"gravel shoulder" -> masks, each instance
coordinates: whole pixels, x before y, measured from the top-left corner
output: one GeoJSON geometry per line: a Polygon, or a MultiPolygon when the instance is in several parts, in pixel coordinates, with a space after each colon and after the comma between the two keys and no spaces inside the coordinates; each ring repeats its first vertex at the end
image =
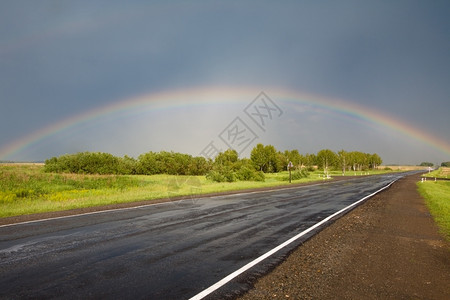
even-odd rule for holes
{"type": "Polygon", "coordinates": [[[450,299],[450,243],[444,240],[427,209],[423,198],[417,193],[416,182],[420,180],[420,174],[402,178],[387,190],[375,196],[332,224],[297,248],[287,259],[267,275],[257,280],[253,288],[239,299],[450,299]]]}

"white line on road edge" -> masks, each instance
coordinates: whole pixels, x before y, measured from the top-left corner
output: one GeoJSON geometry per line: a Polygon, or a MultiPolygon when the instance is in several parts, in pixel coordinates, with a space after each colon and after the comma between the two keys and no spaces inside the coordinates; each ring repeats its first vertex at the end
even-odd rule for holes
{"type": "Polygon", "coordinates": [[[200,300],[229,282],[230,281],[251,268],[272,255],[283,248],[287,246],[304,235],[326,223],[336,216],[367,199],[388,188],[399,179],[396,179],[384,187],[369,195],[357,201],[346,207],[331,215],[295,236],[252,261],[241,268],[230,274],[224,278],[213,285],[206,289],[189,299],[190,300],[200,300]]]}

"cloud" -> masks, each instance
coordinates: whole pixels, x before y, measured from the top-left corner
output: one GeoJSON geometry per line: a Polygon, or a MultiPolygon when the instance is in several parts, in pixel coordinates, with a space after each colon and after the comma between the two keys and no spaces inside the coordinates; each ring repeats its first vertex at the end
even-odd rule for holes
{"type": "MultiPolygon", "coordinates": [[[[448,141],[448,107],[450,60],[448,53],[448,36],[450,25],[447,14],[449,6],[446,2],[430,2],[398,1],[394,3],[349,1],[260,3],[249,1],[235,2],[159,2],[145,3],[137,1],[101,3],[55,2],[43,1],[21,5],[14,2],[0,4],[0,27],[9,29],[0,33],[0,127],[9,129],[0,131],[0,146],[4,146],[33,131],[74,115],[140,94],[194,87],[217,86],[241,86],[280,87],[336,98],[346,99],[377,110],[386,111],[400,120],[412,122],[448,141]]],[[[125,154],[127,144],[134,145],[134,154],[149,147],[167,147],[178,151],[196,151],[194,145],[228,121],[219,122],[221,111],[213,111],[203,115],[192,112],[194,119],[177,112],[177,120],[172,122],[156,117],[148,123],[139,118],[116,124],[110,121],[79,134],[59,136],[52,149],[110,149],[125,154]],[[166,138],[178,133],[177,124],[190,132],[176,139],[166,138]],[[136,131],[151,137],[152,144],[146,144],[136,131]],[[155,131],[147,130],[147,125],[159,129],[155,131]],[[107,139],[115,134],[121,139],[107,139]],[[189,122],[197,122],[192,128],[189,122]]],[[[360,128],[360,133],[338,117],[300,106],[291,108],[299,113],[283,120],[296,129],[311,150],[327,145],[331,148],[348,145],[377,147],[374,143],[363,138],[373,133],[360,128]],[[314,125],[305,133],[306,124],[314,125]]],[[[273,134],[280,145],[293,145],[290,134],[273,134]]],[[[42,146],[40,154],[29,154],[40,158],[55,151],[42,146]]],[[[397,147],[378,147],[390,156],[397,147]]],[[[395,139],[387,140],[381,135],[376,137],[392,145],[400,143],[395,139]]]]}

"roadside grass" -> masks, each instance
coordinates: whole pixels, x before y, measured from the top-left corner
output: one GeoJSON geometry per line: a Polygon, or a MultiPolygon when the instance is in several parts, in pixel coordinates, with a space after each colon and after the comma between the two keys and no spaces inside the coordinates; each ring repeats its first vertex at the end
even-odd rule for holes
{"type": "MultiPolygon", "coordinates": [[[[266,174],[266,182],[241,181],[230,183],[218,183],[207,180],[205,176],[145,175],[93,175],[45,173],[42,166],[21,165],[13,166],[0,166],[0,217],[6,217],[37,213],[66,210],[113,204],[147,200],[161,199],[180,196],[189,196],[210,193],[285,185],[289,184],[287,180],[288,173],[266,174]]],[[[317,178],[305,178],[293,181],[293,183],[317,181],[317,178]]]]}
{"type": "Polygon", "coordinates": [[[446,181],[429,181],[425,182],[417,182],[418,190],[421,195],[425,198],[427,206],[445,238],[450,242],[450,182],[446,181]]]}
{"type": "MultiPolygon", "coordinates": [[[[93,175],[44,173],[44,165],[28,164],[0,164],[0,217],[6,217],[45,212],[66,210],[121,203],[168,198],[247,189],[288,185],[289,174],[287,171],[279,173],[267,174],[265,182],[247,181],[241,181],[230,183],[218,183],[207,180],[205,176],[145,175],[93,175]]],[[[297,180],[292,180],[292,183],[300,183],[326,180],[323,171],[313,171],[308,177],[297,180]]],[[[386,169],[375,172],[368,172],[372,174],[386,173],[386,169]]],[[[330,172],[331,176],[342,175],[341,172],[330,172]]],[[[347,172],[346,176],[353,176],[355,172],[347,172]]],[[[357,175],[366,175],[366,172],[357,172],[357,175]]]]}
{"type": "Polygon", "coordinates": [[[440,167],[440,168],[431,172],[425,174],[422,176],[429,178],[450,178],[450,168],[448,167],[440,167]]]}
{"type": "Polygon", "coordinates": [[[96,175],[63,174],[43,173],[43,166],[33,165],[0,165],[0,217],[12,216],[42,212],[62,210],[108,204],[121,202],[120,195],[132,194],[135,190],[151,185],[155,186],[154,194],[158,192],[158,186],[153,184],[153,179],[144,180],[130,176],[96,175]]]}

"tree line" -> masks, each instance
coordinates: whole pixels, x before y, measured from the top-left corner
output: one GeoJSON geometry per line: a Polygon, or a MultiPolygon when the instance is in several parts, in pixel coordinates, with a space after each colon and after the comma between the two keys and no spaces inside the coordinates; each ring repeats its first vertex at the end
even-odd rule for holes
{"type": "Polygon", "coordinates": [[[376,169],[381,165],[382,160],[378,154],[373,154],[356,151],[347,152],[349,151],[342,150],[337,153],[329,149],[320,150],[317,154],[300,154],[298,150],[287,150],[283,152],[278,151],[271,145],[265,146],[259,143],[251,152],[251,159],[255,164],[258,169],[264,172],[279,172],[287,169],[289,163],[291,161],[295,169],[309,168],[311,170],[317,168],[325,171],[336,170],[340,170],[344,173],[347,171],[362,171],[372,169],[376,169]]]}
{"type": "Polygon", "coordinates": [[[128,156],[120,157],[113,156],[112,154],[99,152],[81,152],[74,154],[67,154],[46,160],[44,169],[46,172],[69,173],[92,174],[138,175],[151,175],[158,174],[181,175],[205,175],[211,168],[211,162],[203,157],[196,157],[186,154],[162,151],[163,152],[149,152],[141,155],[136,159],[128,156]]]}
{"type": "MultiPolygon", "coordinates": [[[[423,162],[418,165],[418,166],[433,167],[438,165],[433,163],[429,162],[423,162]]],[[[446,162],[442,162],[440,166],[443,167],[450,167],[450,161],[446,162]]]]}
{"type": "Polygon", "coordinates": [[[180,175],[205,175],[210,179],[216,181],[227,181],[246,180],[259,181],[264,180],[264,173],[275,173],[287,170],[288,165],[291,161],[297,178],[307,176],[307,172],[313,171],[317,168],[326,172],[333,170],[340,170],[344,173],[348,171],[361,171],[378,168],[382,161],[378,155],[354,151],[349,152],[343,150],[336,152],[329,149],[320,150],[317,154],[300,154],[298,150],[291,150],[279,151],[272,145],[257,144],[252,150],[249,158],[240,158],[236,151],[230,149],[218,154],[214,160],[182,153],[162,151],[158,152],[149,152],[142,154],[136,159],[128,156],[118,157],[108,153],[94,152],[81,152],[74,154],[67,154],[57,157],[53,157],[45,161],[45,172],[96,174],[149,175],[159,174],[180,175]]]}

